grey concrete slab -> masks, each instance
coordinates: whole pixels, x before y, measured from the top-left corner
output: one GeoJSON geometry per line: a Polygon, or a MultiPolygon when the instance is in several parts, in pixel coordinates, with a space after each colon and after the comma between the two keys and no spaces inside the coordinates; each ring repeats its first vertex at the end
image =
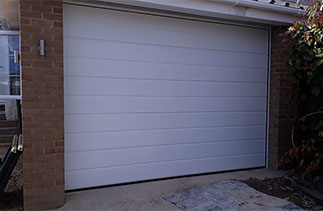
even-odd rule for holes
{"type": "Polygon", "coordinates": [[[180,210],[176,206],[164,200],[163,198],[183,191],[195,187],[223,180],[230,179],[246,180],[252,177],[261,179],[282,176],[282,172],[275,171],[269,169],[264,168],[260,169],[209,174],[210,175],[193,176],[180,178],[155,181],[117,186],[81,191],[67,193],[66,204],[57,210],[180,210]]]}
{"type": "Polygon", "coordinates": [[[183,210],[187,211],[228,210],[246,211],[251,210],[303,210],[293,203],[286,200],[275,197],[273,197],[258,191],[252,188],[246,184],[238,180],[232,180],[230,179],[192,188],[165,198],[168,201],[174,204],[183,210]]]}

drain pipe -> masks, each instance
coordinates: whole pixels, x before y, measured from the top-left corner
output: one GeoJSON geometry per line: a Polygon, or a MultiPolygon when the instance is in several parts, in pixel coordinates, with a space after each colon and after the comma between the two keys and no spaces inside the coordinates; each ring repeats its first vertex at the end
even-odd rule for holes
{"type": "Polygon", "coordinates": [[[305,15],[305,11],[301,9],[293,8],[285,6],[277,5],[268,3],[260,2],[259,2],[255,0],[251,1],[253,0],[208,0],[214,2],[218,2],[228,4],[230,4],[234,6],[241,6],[251,8],[260,9],[269,11],[282,13],[297,16],[301,16],[305,15]]]}

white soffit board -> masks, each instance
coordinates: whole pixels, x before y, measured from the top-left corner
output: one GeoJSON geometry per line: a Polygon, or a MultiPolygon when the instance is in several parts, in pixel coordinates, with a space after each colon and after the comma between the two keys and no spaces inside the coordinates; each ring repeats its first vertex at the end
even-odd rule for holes
{"type": "MultiPolygon", "coordinates": [[[[168,11],[180,12],[195,15],[225,19],[229,20],[250,22],[267,24],[272,25],[277,25],[288,24],[292,23],[296,20],[299,20],[301,15],[304,11],[291,8],[286,8],[280,6],[272,5],[268,3],[268,7],[274,7],[281,8],[280,12],[268,8],[264,9],[255,7],[256,6],[251,7],[240,5],[240,2],[249,2],[247,1],[228,1],[220,0],[222,1],[212,0],[154,0],[101,0],[97,1],[89,0],[82,0],[82,2],[91,2],[100,4],[100,2],[105,2],[109,3],[135,6],[147,8],[158,9],[168,11]],[[282,12],[285,8],[287,12],[282,12]],[[294,14],[290,11],[295,11],[295,14],[294,14]]],[[[257,2],[250,0],[250,4],[257,5],[257,2]]],[[[260,3],[259,5],[265,5],[264,3],[260,3]]]]}
{"type": "Polygon", "coordinates": [[[266,139],[268,36],[268,30],[256,28],[196,21],[89,7],[64,4],[64,59],[65,99],[65,173],[67,190],[177,176],[265,166],[266,139]]]}

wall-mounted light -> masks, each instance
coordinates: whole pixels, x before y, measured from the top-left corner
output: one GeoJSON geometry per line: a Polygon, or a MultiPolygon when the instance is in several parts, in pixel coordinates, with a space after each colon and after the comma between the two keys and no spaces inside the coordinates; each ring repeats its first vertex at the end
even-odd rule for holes
{"type": "Polygon", "coordinates": [[[40,54],[40,56],[45,56],[45,40],[40,40],[39,48],[40,54]]]}

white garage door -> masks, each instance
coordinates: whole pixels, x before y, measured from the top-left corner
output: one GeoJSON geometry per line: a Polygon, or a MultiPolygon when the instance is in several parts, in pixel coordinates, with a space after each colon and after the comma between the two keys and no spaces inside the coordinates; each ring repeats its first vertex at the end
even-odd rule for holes
{"type": "Polygon", "coordinates": [[[73,189],[192,174],[264,166],[265,162],[268,42],[268,31],[262,29],[173,18],[79,6],[65,5],[64,10],[65,95],[66,190],[73,189]]]}

